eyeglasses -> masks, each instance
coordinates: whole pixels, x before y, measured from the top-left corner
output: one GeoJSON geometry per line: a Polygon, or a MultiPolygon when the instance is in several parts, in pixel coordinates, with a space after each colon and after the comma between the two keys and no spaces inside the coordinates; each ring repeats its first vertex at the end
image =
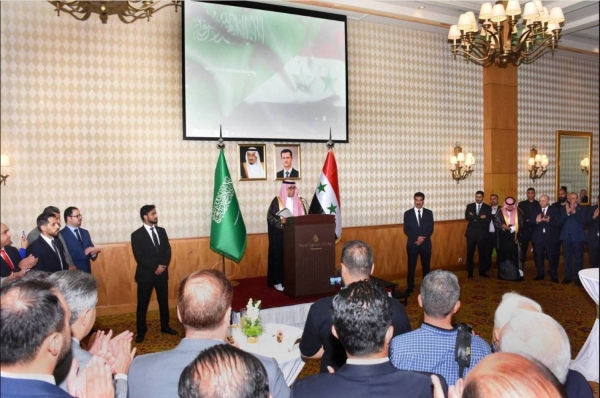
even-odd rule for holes
{"type": "Polygon", "coordinates": [[[80,215],[72,215],[68,217],[70,217],[80,219],[82,218],[82,214],[78,214],[80,215]]]}

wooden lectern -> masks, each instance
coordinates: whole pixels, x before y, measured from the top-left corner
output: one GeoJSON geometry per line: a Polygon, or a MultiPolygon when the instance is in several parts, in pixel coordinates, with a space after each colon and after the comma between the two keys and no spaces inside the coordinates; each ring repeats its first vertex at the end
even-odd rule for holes
{"type": "Polygon", "coordinates": [[[335,274],[335,215],[314,214],[299,217],[290,217],[284,225],[284,283],[285,289],[284,293],[294,298],[307,295],[334,292],[334,287],[329,284],[329,277],[335,274]]]}

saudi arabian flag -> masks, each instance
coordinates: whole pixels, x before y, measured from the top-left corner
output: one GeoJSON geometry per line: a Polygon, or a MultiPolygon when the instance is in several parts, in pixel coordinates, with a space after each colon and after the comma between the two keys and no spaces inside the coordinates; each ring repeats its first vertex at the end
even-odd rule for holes
{"type": "Polygon", "coordinates": [[[222,148],[221,150],[215,170],[215,175],[210,242],[210,249],[238,263],[243,258],[247,243],[247,237],[245,224],[241,213],[231,177],[229,172],[222,148]]]}
{"type": "Polygon", "coordinates": [[[336,225],[335,229],[336,239],[340,239],[342,235],[342,217],[341,200],[339,192],[337,166],[333,152],[330,150],[327,155],[320,177],[319,183],[314,194],[309,211],[310,214],[331,214],[335,215],[335,219],[336,225]]]}

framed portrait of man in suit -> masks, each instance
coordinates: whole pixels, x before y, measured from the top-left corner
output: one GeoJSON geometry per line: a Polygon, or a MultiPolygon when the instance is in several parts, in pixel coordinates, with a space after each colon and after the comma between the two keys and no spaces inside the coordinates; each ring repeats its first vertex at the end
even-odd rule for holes
{"type": "Polygon", "coordinates": [[[239,181],[260,180],[265,180],[267,175],[266,144],[238,144],[239,164],[240,168],[239,177],[239,181]]]}
{"type": "Polygon", "coordinates": [[[274,166],[276,180],[290,179],[292,180],[301,179],[300,144],[275,144],[274,147],[275,168],[274,166]]]}

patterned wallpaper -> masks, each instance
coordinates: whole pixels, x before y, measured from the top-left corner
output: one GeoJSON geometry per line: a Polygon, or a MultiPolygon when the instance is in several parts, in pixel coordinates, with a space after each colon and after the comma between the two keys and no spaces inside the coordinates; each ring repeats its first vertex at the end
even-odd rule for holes
{"type": "MultiPolygon", "coordinates": [[[[548,194],[552,201],[556,200],[556,130],[593,132],[592,196],[597,196],[599,192],[599,118],[599,63],[547,55],[532,64],[518,67],[518,95],[519,163],[518,188],[520,196],[525,197],[526,189],[531,186],[536,188],[537,194],[548,194]],[[551,161],[546,175],[534,182],[530,178],[526,166],[532,144],[536,146],[539,154],[546,154],[551,161]]],[[[567,187],[571,190],[578,190],[581,188],[567,187]]]]}
{"type": "MultiPolygon", "coordinates": [[[[95,18],[82,23],[65,14],[58,18],[47,2],[0,2],[1,56],[1,151],[10,155],[12,165],[7,185],[1,188],[1,217],[15,233],[31,230],[41,209],[50,204],[62,209],[76,204],[84,215],[83,223],[97,243],[128,241],[130,232],[140,226],[139,207],[147,203],[157,204],[160,222],[173,238],[209,236],[214,167],[219,153],[214,142],[182,141],[180,16],[168,8],[156,14],[149,23],[140,21],[129,26],[111,18],[106,26],[95,18]]],[[[403,211],[412,206],[412,194],[419,189],[426,194],[426,207],[433,209],[436,220],[462,219],[465,205],[483,185],[483,111],[482,68],[452,60],[442,35],[365,22],[348,21],[350,144],[335,144],[345,227],[401,223],[403,211]],[[448,161],[456,141],[476,158],[475,173],[459,185],[450,178],[448,161]]],[[[269,178],[265,181],[233,182],[249,233],[266,233],[266,209],[280,185],[273,177],[274,143],[267,143],[269,178]]],[[[326,145],[301,143],[301,161],[303,177],[299,184],[300,194],[310,200],[326,155],[326,145]]],[[[546,150],[536,137],[566,126],[554,126],[554,121],[546,128],[525,127],[531,137],[518,145],[528,148],[533,140],[541,151],[553,156],[553,145],[546,150]]],[[[228,142],[225,153],[232,175],[238,175],[237,142],[228,142]]],[[[536,101],[527,101],[534,110],[555,97],[549,87],[544,94],[532,93],[536,101]]],[[[598,69],[585,64],[568,70],[584,73],[583,79],[597,82],[590,72],[598,69]]],[[[577,113],[585,126],[597,125],[597,99],[593,118],[577,113]]],[[[519,174],[519,187],[529,179],[519,174]]],[[[551,110],[550,114],[565,117],[564,112],[551,110]]],[[[544,181],[554,180],[550,170],[544,181]]],[[[594,155],[597,176],[597,149],[594,155]]]]}

